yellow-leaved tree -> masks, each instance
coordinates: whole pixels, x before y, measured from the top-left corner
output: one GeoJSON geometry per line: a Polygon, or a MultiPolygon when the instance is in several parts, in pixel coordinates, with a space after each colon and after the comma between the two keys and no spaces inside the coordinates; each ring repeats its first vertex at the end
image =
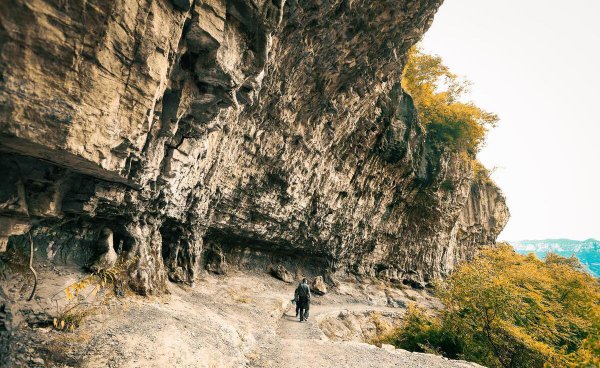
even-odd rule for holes
{"type": "Polygon", "coordinates": [[[410,310],[403,326],[385,340],[409,350],[439,353],[452,358],[460,358],[480,363],[490,367],[598,367],[600,344],[600,283],[597,279],[584,272],[576,259],[549,254],[543,262],[532,254],[527,256],[516,254],[510,245],[501,245],[482,251],[474,260],[463,264],[445,281],[437,286],[436,292],[446,306],[436,318],[430,317],[415,307],[410,310]]]}
{"type": "Polygon", "coordinates": [[[445,66],[439,56],[425,54],[417,47],[413,47],[409,52],[407,63],[404,70],[402,80],[404,89],[412,96],[422,124],[426,127],[428,139],[432,144],[467,152],[475,156],[484,138],[487,127],[495,125],[499,119],[496,115],[485,111],[470,102],[460,101],[468,90],[469,82],[462,80],[445,66]]]}

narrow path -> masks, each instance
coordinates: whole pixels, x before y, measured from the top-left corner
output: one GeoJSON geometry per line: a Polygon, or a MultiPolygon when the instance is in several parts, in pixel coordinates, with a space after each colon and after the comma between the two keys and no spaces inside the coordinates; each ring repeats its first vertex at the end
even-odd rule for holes
{"type": "Polygon", "coordinates": [[[374,368],[387,367],[420,368],[475,367],[471,363],[461,362],[451,362],[432,355],[410,353],[403,350],[386,350],[362,342],[344,341],[330,341],[321,330],[319,324],[324,318],[333,317],[344,311],[349,311],[359,313],[372,311],[402,313],[403,309],[377,305],[369,305],[361,303],[335,303],[311,306],[311,313],[308,322],[300,322],[295,315],[295,306],[289,304],[278,322],[274,334],[264,333],[257,337],[258,345],[247,357],[251,358],[249,367],[274,368],[338,367],[353,368],[374,368]]]}
{"type": "Polygon", "coordinates": [[[278,323],[277,330],[277,334],[281,339],[302,340],[323,340],[327,339],[318,326],[318,320],[315,315],[309,315],[308,321],[304,322],[300,322],[298,317],[295,316],[295,306],[291,305],[285,312],[278,323]]]}

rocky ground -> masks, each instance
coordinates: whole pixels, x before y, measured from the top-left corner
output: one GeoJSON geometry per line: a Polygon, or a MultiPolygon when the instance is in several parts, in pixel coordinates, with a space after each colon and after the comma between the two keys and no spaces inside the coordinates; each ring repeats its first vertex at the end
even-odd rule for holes
{"type": "Polygon", "coordinates": [[[39,265],[40,284],[32,303],[25,300],[30,290],[30,280],[18,274],[2,282],[5,297],[12,299],[13,333],[11,344],[12,365],[18,367],[475,367],[470,363],[446,360],[441,357],[370,345],[364,341],[388,329],[401,318],[408,303],[415,302],[434,309],[439,303],[426,292],[369,280],[359,282],[339,281],[326,295],[314,296],[309,321],[301,324],[294,315],[294,306],[290,303],[296,283],[285,283],[265,274],[236,271],[226,276],[206,275],[192,287],[169,284],[169,294],[159,297],[141,297],[130,295],[120,298],[98,296],[90,306],[91,313],[73,333],[57,331],[51,323],[57,304],[65,303],[63,289],[81,277],[79,270],[39,265]]]}

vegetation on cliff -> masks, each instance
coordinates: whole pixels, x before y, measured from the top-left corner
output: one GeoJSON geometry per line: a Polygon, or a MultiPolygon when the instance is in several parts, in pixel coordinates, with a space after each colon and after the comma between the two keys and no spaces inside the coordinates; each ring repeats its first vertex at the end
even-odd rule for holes
{"type": "Polygon", "coordinates": [[[519,255],[507,244],[483,250],[473,261],[461,265],[449,279],[436,285],[436,292],[446,306],[438,316],[432,317],[416,307],[411,307],[403,324],[398,330],[380,340],[411,351],[434,352],[452,358],[460,358],[480,363],[490,367],[597,367],[600,362],[600,283],[583,270],[576,258],[564,258],[551,253],[543,261],[532,255],[519,255]]]}
{"type": "Polygon", "coordinates": [[[409,51],[408,60],[402,77],[403,86],[412,97],[417,108],[420,121],[426,126],[428,139],[432,144],[447,147],[475,155],[484,139],[487,128],[496,124],[498,120],[497,116],[478,107],[471,102],[463,102],[470,83],[450,71],[439,56],[425,54],[418,47],[414,47],[409,51]]]}

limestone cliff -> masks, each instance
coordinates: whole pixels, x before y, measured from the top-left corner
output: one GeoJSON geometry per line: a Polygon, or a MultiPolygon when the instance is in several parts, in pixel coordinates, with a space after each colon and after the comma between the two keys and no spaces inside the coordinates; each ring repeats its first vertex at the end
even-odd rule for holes
{"type": "Polygon", "coordinates": [[[422,283],[449,272],[458,261],[471,257],[479,246],[493,242],[509,217],[503,196],[492,183],[474,178],[472,164],[461,155],[429,147],[411,99],[398,84],[407,51],[426,31],[441,0],[99,0],[8,0],[0,3],[0,203],[0,251],[24,241],[21,235],[30,230],[42,256],[64,262],[84,264],[94,257],[96,240],[104,227],[111,229],[123,256],[134,261],[130,269],[131,286],[143,294],[160,291],[167,276],[176,281],[192,282],[202,268],[222,272],[231,263],[249,253],[288,258],[297,257],[330,272],[350,272],[422,283]]]}

